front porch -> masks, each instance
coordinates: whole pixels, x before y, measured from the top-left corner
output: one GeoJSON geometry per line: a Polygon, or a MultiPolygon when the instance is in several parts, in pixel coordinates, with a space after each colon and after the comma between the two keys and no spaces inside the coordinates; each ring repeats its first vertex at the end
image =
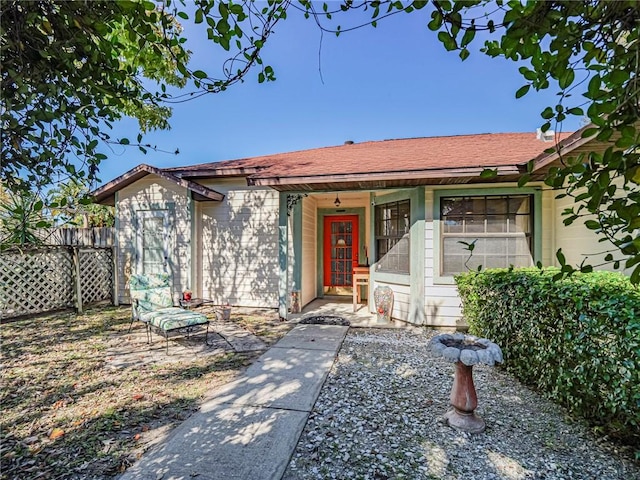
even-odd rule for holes
{"type": "Polygon", "coordinates": [[[293,314],[289,314],[289,321],[296,323],[305,318],[313,316],[338,316],[344,318],[349,321],[351,327],[370,328],[406,328],[412,326],[406,322],[393,319],[389,322],[378,322],[375,314],[368,311],[367,305],[363,304],[358,305],[358,309],[354,313],[351,297],[341,296],[326,296],[312,301],[303,308],[301,313],[293,314]]]}
{"type": "Polygon", "coordinates": [[[416,325],[425,324],[424,289],[425,270],[424,239],[425,195],[423,186],[390,191],[386,190],[339,191],[298,193],[280,192],[280,222],[279,253],[280,271],[279,306],[280,316],[289,320],[301,318],[297,312],[302,306],[302,316],[318,315],[340,315],[350,320],[354,326],[377,326],[373,297],[376,287],[389,287],[393,292],[392,318],[416,325]],[[357,312],[353,313],[352,298],[354,282],[359,282],[361,301],[357,312]]]}

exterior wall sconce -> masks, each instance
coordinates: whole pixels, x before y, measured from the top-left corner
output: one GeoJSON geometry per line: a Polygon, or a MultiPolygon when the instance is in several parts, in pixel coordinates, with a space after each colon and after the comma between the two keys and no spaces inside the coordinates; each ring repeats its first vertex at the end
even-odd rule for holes
{"type": "Polygon", "coordinates": [[[334,204],[337,208],[338,207],[341,205],[341,202],[339,198],[338,194],[336,194],[336,198],[334,202],[334,204]]]}

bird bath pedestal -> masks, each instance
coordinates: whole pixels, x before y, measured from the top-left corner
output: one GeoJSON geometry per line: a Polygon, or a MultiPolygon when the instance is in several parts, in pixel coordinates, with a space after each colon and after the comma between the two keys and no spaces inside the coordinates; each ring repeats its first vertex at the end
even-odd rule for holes
{"type": "Polygon", "coordinates": [[[473,365],[481,363],[492,366],[496,363],[503,363],[502,353],[498,345],[487,340],[469,335],[459,334],[442,334],[433,338],[430,343],[432,353],[455,363],[455,376],[450,398],[450,402],[453,408],[444,415],[450,427],[470,433],[479,433],[485,430],[485,421],[474,413],[477,406],[477,397],[472,374],[473,365]]]}

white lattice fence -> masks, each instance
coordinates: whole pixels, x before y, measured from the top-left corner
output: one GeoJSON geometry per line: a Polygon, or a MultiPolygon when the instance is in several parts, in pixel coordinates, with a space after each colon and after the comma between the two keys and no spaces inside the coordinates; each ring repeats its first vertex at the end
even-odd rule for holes
{"type": "Polygon", "coordinates": [[[49,247],[34,249],[5,251],[0,254],[0,319],[8,318],[66,308],[75,307],[81,309],[83,305],[104,300],[112,300],[113,284],[113,255],[111,249],[75,249],[68,247],[49,247]]]}
{"type": "Polygon", "coordinates": [[[84,305],[100,301],[112,300],[113,292],[113,258],[111,249],[81,249],[79,252],[79,258],[80,280],[82,296],[82,302],[84,305]]]}
{"type": "Polygon", "coordinates": [[[69,280],[73,275],[73,264],[71,252],[65,248],[49,248],[45,249],[6,252],[0,255],[0,302],[3,318],[43,312],[63,308],[74,306],[74,298],[73,285],[69,280]]]}

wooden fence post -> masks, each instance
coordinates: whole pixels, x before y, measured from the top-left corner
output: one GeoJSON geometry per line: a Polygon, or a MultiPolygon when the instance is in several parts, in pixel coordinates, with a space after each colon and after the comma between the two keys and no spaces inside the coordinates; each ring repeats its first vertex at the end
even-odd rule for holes
{"type": "Polygon", "coordinates": [[[79,251],[79,247],[72,247],[73,263],[74,263],[75,281],[76,305],[78,313],[82,313],[83,309],[82,300],[81,277],[80,268],[79,251]]]}

